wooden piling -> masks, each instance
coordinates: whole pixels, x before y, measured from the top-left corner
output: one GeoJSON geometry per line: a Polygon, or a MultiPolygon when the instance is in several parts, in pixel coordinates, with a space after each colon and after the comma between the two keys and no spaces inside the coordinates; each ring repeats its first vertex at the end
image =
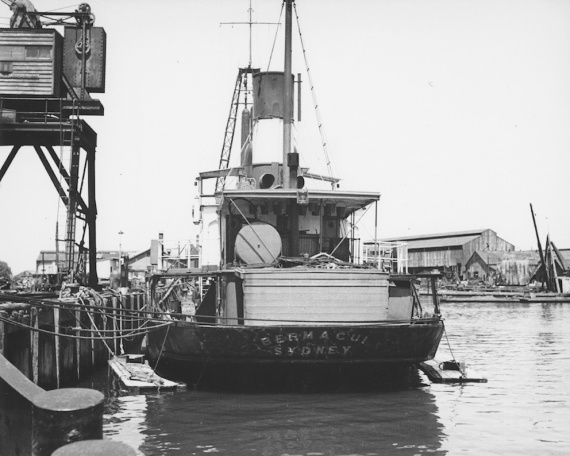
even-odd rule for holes
{"type": "MultiPolygon", "coordinates": [[[[4,356],[5,344],[5,325],[4,321],[0,321],[0,355],[4,356]]],[[[8,313],[4,311],[0,311],[0,316],[3,318],[8,318],[8,313]]]]}
{"type": "Polygon", "coordinates": [[[77,388],[68,388],[48,391],[42,393],[35,397],[32,406],[32,456],[50,456],[57,449],[67,444],[81,440],[102,439],[103,411],[104,395],[99,391],[77,388]]]}
{"type": "Polygon", "coordinates": [[[111,299],[113,311],[112,312],[112,321],[113,319],[112,327],[113,331],[111,333],[113,338],[112,341],[113,351],[116,356],[119,352],[118,347],[117,332],[116,334],[117,328],[117,299],[116,297],[112,297],[111,299]]]}
{"type": "MultiPolygon", "coordinates": [[[[91,361],[91,366],[94,367],[96,363],[95,340],[95,332],[96,328],[95,323],[96,314],[91,307],[90,308],[89,312],[93,314],[89,319],[91,331],[90,334],[90,339],[91,361]]],[[[91,297],[88,301],[88,305],[91,306],[94,306],[95,302],[91,297]]]]}
{"type": "Polygon", "coordinates": [[[59,307],[54,307],[53,311],[54,327],[54,335],[55,357],[56,384],[56,388],[60,387],[60,366],[61,359],[59,334],[60,330],[60,311],[59,307]]]}
{"type": "Polygon", "coordinates": [[[39,381],[39,330],[38,311],[37,307],[32,307],[30,311],[30,324],[31,328],[30,335],[31,341],[30,348],[31,346],[32,378],[33,382],[37,385],[39,381]]]}
{"type": "Polygon", "coordinates": [[[81,338],[81,322],[82,312],[77,308],[75,311],[76,328],[75,335],[78,337],[75,339],[76,375],[77,380],[81,379],[81,338]]]}
{"type": "Polygon", "coordinates": [[[146,298],[144,294],[137,293],[130,295],[103,295],[102,300],[97,298],[84,301],[85,307],[77,306],[80,302],[72,302],[68,299],[56,305],[43,305],[23,303],[0,302],[0,312],[5,319],[0,324],[0,352],[32,381],[41,387],[51,389],[71,386],[96,367],[106,363],[110,355],[139,352],[142,335],[132,335],[123,340],[121,337],[140,328],[144,317],[146,298]],[[9,323],[14,319],[14,325],[9,323]]]}
{"type": "Polygon", "coordinates": [[[118,307],[119,313],[118,315],[119,319],[118,323],[119,327],[119,337],[120,335],[119,343],[120,351],[117,353],[123,354],[124,352],[123,340],[122,336],[123,336],[124,323],[123,321],[126,315],[126,312],[124,312],[125,306],[125,296],[121,295],[118,299],[118,307]]]}

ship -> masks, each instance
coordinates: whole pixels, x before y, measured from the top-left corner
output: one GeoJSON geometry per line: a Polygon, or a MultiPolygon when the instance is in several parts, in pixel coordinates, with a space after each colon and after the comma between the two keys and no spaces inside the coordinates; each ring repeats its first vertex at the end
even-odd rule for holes
{"type": "Polygon", "coordinates": [[[377,213],[380,193],[342,190],[337,177],[314,173],[300,164],[300,153],[292,141],[295,85],[300,86],[300,77],[295,78],[291,68],[293,0],[285,0],[284,71],[265,71],[249,66],[239,69],[218,169],[200,173],[195,182],[194,222],[199,228],[199,265],[156,271],[149,280],[151,318],[146,343],[148,360],[160,375],[204,388],[232,385],[237,387],[315,382],[320,384],[351,379],[367,380],[405,375],[416,365],[435,357],[444,329],[436,288],[438,275],[429,271],[420,275],[407,274],[405,245],[376,245],[375,258],[365,255],[356,228],[365,213],[377,213]],[[241,116],[241,148],[238,165],[230,166],[229,159],[241,97],[245,94],[252,99],[250,107],[246,101],[241,116]],[[191,312],[183,311],[182,303],[189,303],[192,295],[195,305],[191,312]],[[261,145],[261,140],[271,135],[279,140],[261,145]],[[419,293],[418,286],[424,286],[428,292],[419,293]]]}

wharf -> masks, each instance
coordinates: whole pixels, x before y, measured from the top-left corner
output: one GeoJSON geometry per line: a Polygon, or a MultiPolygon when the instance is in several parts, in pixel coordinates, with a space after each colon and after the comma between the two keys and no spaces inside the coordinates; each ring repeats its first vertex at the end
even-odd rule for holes
{"type": "Polygon", "coordinates": [[[72,386],[99,367],[105,365],[109,357],[124,350],[131,352],[139,350],[142,339],[147,331],[144,325],[146,320],[146,296],[142,293],[132,293],[124,295],[110,291],[98,293],[93,290],[81,287],[75,294],[58,298],[54,295],[11,293],[0,292],[0,353],[35,384],[47,389],[51,389],[72,386]]]}
{"type": "Polygon", "coordinates": [[[566,293],[546,293],[512,292],[490,291],[462,291],[440,290],[440,302],[445,303],[459,302],[478,303],[488,303],[486,302],[497,303],[570,303],[570,294],[566,293]]]}

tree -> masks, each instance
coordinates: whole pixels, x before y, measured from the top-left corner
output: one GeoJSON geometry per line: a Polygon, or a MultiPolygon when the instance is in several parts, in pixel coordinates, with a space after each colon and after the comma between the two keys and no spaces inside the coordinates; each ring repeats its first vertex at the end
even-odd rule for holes
{"type": "Polygon", "coordinates": [[[2,261],[0,261],[0,278],[4,278],[8,280],[10,280],[12,276],[12,273],[11,269],[6,262],[2,261]]]}

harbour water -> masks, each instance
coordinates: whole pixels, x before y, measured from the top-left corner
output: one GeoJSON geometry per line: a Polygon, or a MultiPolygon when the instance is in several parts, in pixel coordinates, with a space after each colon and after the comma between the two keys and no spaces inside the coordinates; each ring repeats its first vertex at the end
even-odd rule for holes
{"type": "Polygon", "coordinates": [[[443,304],[442,311],[446,319],[446,332],[436,359],[443,361],[455,358],[484,374],[489,383],[449,384],[432,384],[420,371],[404,384],[364,391],[312,393],[252,394],[221,393],[197,391],[148,393],[141,395],[129,395],[103,374],[86,386],[104,389],[107,398],[104,428],[105,438],[125,442],[137,450],[137,454],[148,456],[217,453],[231,455],[405,455],[428,454],[451,455],[570,455],[570,304],[443,304]]]}

